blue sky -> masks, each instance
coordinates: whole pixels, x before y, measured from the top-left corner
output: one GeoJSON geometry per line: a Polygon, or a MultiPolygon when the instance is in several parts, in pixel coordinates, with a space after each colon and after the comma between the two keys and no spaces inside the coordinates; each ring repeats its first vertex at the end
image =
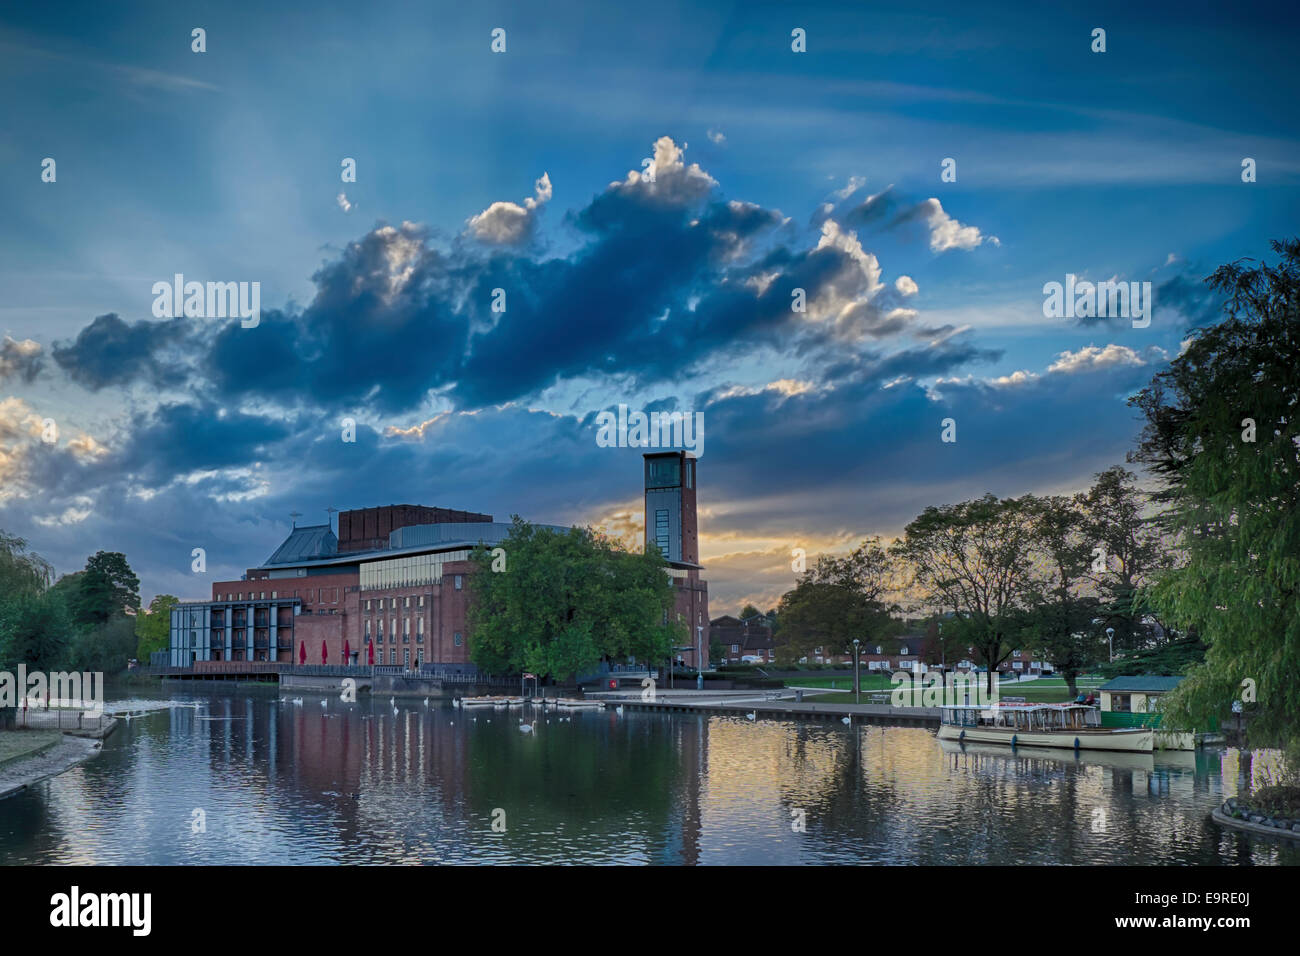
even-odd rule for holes
{"type": "Polygon", "coordinates": [[[295,510],[323,521],[324,510],[411,501],[633,531],[641,522],[638,453],[596,446],[594,414],[617,404],[704,411],[702,547],[716,613],[750,599],[767,606],[792,583],[789,549],[843,549],[869,533],[894,534],[926,505],[981,495],[1074,490],[1125,455],[1138,426],[1124,400],[1176,353],[1189,327],[1215,314],[1200,280],[1223,261],[1267,254],[1267,240],[1293,234],[1300,200],[1294,81],[1296,11],[1287,4],[1091,4],[1073,11],[1004,4],[546,4],[163,4],[7,9],[0,18],[0,72],[7,120],[0,129],[0,527],[26,537],[66,573],[99,547],[126,551],[144,588],[197,598],[272,552],[295,510]],[[1153,283],[1152,325],[1044,318],[1042,285],[1067,275],[1153,283]],[[179,272],[194,280],[261,282],[262,322],[253,330],[220,319],[155,319],[151,286],[179,272]],[[191,548],[207,548],[209,575],[190,573],[191,548]],[[790,288],[806,288],[808,313],[790,312],[790,288]],[[942,418],[958,420],[957,443],[939,442],[942,418]],[[341,418],[359,422],[357,443],[339,440],[341,418]],[[496,287],[508,289],[504,316],[486,307],[496,287]],[[44,418],[60,425],[55,446],[39,441],[44,418]],[[357,160],[357,182],[340,182],[342,158],[357,160]],[[1256,160],[1257,182],[1241,182],[1242,158],[1256,160]],[[206,29],[206,53],[191,51],[192,28],[206,29]],[[506,52],[489,50],[494,27],[506,29],[506,52]],[[1091,52],[1093,28],[1106,29],[1106,53],[1091,52]],[[56,159],[57,181],[41,182],[43,158],[56,159]],[[940,181],[943,159],[956,159],[956,182],[940,181]],[[791,51],[792,29],[805,30],[807,53],[791,51]],[[656,183],[638,180],[646,158],[655,159],[656,183]]]}

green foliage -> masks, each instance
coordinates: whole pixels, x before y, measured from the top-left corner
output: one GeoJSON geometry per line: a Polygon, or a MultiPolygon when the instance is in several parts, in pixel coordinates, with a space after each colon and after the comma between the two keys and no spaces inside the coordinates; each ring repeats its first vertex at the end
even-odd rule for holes
{"type": "Polygon", "coordinates": [[[675,595],[661,555],[654,549],[646,553],[630,553],[589,529],[571,529],[565,533],[534,527],[516,516],[509,537],[501,545],[507,556],[506,571],[493,572],[491,550],[479,547],[471,558],[479,565],[469,584],[473,592],[468,621],[471,658],[490,673],[530,672],[563,679],[595,669],[601,659],[661,661],[686,637],[681,623],[670,620],[675,595]]]}
{"type": "Polygon", "coordinates": [[[1150,625],[1154,610],[1146,600],[1144,589],[1173,564],[1171,549],[1162,536],[1160,516],[1147,516],[1149,497],[1136,486],[1136,475],[1117,465],[1098,474],[1088,493],[1077,500],[1084,513],[1084,530],[1090,546],[1105,549],[1106,571],[1090,573],[1102,602],[1098,610],[1104,628],[1114,628],[1114,646],[1117,654],[1144,647],[1153,642],[1157,631],[1150,625]]]}
{"type": "Polygon", "coordinates": [[[165,650],[169,647],[170,631],[170,611],[179,601],[177,597],[170,595],[156,595],[149,604],[149,613],[139,613],[135,619],[135,633],[138,641],[135,656],[142,664],[147,663],[152,652],[165,650]]]}
{"type": "Polygon", "coordinates": [[[132,617],[118,616],[104,624],[75,634],[68,649],[67,669],[81,671],[100,671],[110,675],[125,670],[129,658],[135,656],[137,641],[132,617]]]}
{"type": "Polygon", "coordinates": [[[1186,560],[1149,589],[1151,605],[1183,629],[1193,629],[1208,647],[1204,662],[1191,668],[1187,680],[1163,700],[1166,724],[1183,729],[1204,726],[1242,695],[1242,681],[1254,681],[1257,702],[1245,704],[1252,713],[1251,736],[1255,744],[1284,738],[1300,721],[1300,521],[1300,238],[1271,244],[1281,258],[1277,265],[1236,263],[1220,267],[1207,281],[1226,298],[1224,320],[1193,332],[1183,352],[1132,401],[1147,418],[1137,458],[1166,482],[1160,496],[1169,506],[1164,523],[1186,560]]]}
{"type": "Polygon", "coordinates": [[[1108,679],[1112,677],[1153,674],[1172,675],[1185,674],[1190,667],[1205,660],[1206,645],[1196,636],[1184,636],[1155,647],[1132,652],[1112,662],[1100,664],[1096,669],[1108,679]]]}
{"type": "Polygon", "coordinates": [[[29,551],[25,540],[0,530],[0,603],[24,597],[33,597],[43,592],[51,585],[54,570],[41,556],[29,551]]]}
{"type": "Polygon", "coordinates": [[[1024,612],[1035,594],[1043,594],[1051,583],[1034,554],[1040,527],[1040,505],[1031,495],[1018,499],[999,499],[991,495],[953,505],[929,507],[908,525],[893,550],[912,570],[914,584],[920,587],[927,603],[937,610],[952,610],[954,618],[944,623],[945,638],[953,634],[974,650],[979,663],[988,668],[990,686],[994,669],[1011,655],[1026,625],[1024,612]]]}
{"type": "Polygon", "coordinates": [[[820,646],[828,654],[852,653],[854,638],[866,643],[872,643],[898,631],[898,623],[892,615],[898,609],[885,601],[895,584],[890,556],[877,538],[869,538],[850,554],[842,558],[823,556],[800,577],[795,589],[783,595],[778,611],[782,641],[778,648],[779,660],[787,662],[811,655],[820,646]]]}
{"type": "Polygon", "coordinates": [[[87,631],[99,629],[116,617],[129,612],[136,612],[140,609],[139,582],[122,553],[99,551],[88,560],[69,605],[74,623],[79,630],[87,631]]]}
{"type": "Polygon", "coordinates": [[[70,625],[66,607],[59,596],[51,591],[38,595],[26,595],[7,603],[0,615],[0,661],[4,669],[12,671],[19,664],[25,664],[29,670],[51,671],[61,669],[65,659],[70,625]]]}

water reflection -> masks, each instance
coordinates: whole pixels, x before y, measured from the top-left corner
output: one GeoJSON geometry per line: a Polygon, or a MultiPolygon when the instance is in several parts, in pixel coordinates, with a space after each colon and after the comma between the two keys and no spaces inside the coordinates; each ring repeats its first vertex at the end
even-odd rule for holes
{"type": "Polygon", "coordinates": [[[1215,751],[1146,755],[1034,752],[940,742],[927,730],[598,712],[538,716],[535,711],[460,712],[447,707],[364,699],[355,705],[313,697],[283,700],[270,691],[124,702],[131,717],[94,760],[0,805],[0,863],[203,863],[600,862],[689,864],[772,863],[1295,863],[1300,852],[1288,844],[1223,833],[1206,816],[1237,781],[1215,751]],[[194,810],[203,810],[207,830],[196,832],[194,810]],[[520,732],[521,717],[536,725],[533,733],[520,732]],[[491,826],[504,813],[504,833],[491,826]]]}

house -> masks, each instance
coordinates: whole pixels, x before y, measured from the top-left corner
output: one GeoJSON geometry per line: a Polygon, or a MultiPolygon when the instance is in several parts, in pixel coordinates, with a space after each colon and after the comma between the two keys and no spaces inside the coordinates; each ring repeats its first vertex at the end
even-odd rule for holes
{"type": "Polygon", "coordinates": [[[738,663],[744,661],[755,663],[774,663],[776,645],[768,619],[762,615],[755,615],[743,620],[729,614],[710,621],[709,639],[711,647],[714,643],[722,644],[722,659],[719,663],[738,663]]]}

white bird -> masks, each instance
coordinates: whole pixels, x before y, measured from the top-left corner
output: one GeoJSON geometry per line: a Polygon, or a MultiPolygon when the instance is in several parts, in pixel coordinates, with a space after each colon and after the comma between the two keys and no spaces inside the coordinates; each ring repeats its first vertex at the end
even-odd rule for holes
{"type": "Polygon", "coordinates": [[[521,723],[519,727],[519,730],[524,733],[531,733],[534,729],[532,725],[521,723]]]}
{"type": "Polygon", "coordinates": [[[747,719],[752,721],[756,720],[756,712],[751,712],[745,715],[747,719]]]}
{"type": "Polygon", "coordinates": [[[427,697],[425,698],[424,699],[424,704],[426,707],[429,706],[429,698],[427,697]]]}
{"type": "Polygon", "coordinates": [[[618,705],[616,708],[616,713],[621,716],[624,712],[624,708],[623,705],[618,705]]]}
{"type": "Polygon", "coordinates": [[[394,716],[398,715],[399,711],[397,707],[395,705],[392,710],[392,712],[394,716]]]}
{"type": "Polygon", "coordinates": [[[848,715],[841,718],[841,722],[846,725],[851,724],[851,719],[848,715]]]}
{"type": "Polygon", "coordinates": [[[390,697],[390,704],[394,704],[395,702],[395,697],[390,697]]]}
{"type": "Polygon", "coordinates": [[[296,705],[302,705],[304,700],[300,697],[294,699],[293,702],[296,705]]]}

